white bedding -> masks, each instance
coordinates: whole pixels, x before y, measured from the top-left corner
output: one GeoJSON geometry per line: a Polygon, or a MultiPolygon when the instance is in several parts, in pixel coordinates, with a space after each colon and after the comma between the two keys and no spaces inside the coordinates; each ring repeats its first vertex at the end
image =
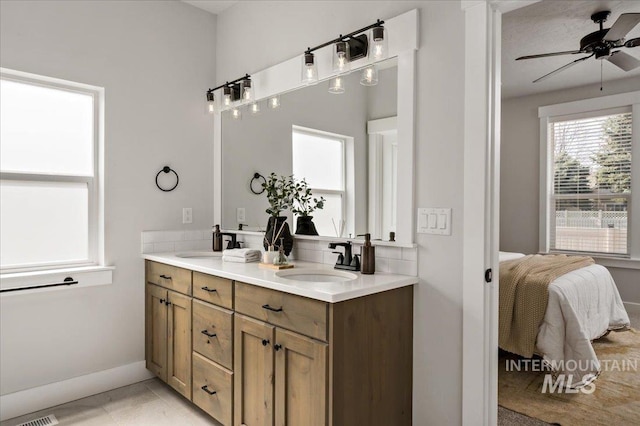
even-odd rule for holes
{"type": "MultiPolygon", "coordinates": [[[[626,328],[631,324],[614,281],[608,270],[603,266],[595,264],[571,272],[559,277],[549,285],[549,299],[543,322],[539,329],[536,342],[537,352],[555,368],[556,372],[575,376],[571,378],[574,386],[590,382],[599,374],[600,364],[590,342],[604,335],[607,331],[626,328]]],[[[503,261],[523,257],[524,254],[500,252],[499,260],[503,261]]]]}

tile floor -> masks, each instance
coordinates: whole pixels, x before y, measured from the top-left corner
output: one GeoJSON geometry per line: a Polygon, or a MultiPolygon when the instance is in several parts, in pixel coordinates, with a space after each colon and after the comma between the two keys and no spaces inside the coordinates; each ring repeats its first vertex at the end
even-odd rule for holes
{"type": "Polygon", "coordinates": [[[207,425],[220,426],[220,424],[158,379],[149,380],[96,395],[2,422],[2,426],[14,426],[53,413],[61,426],[111,426],[115,425],[132,426],[196,426],[207,425]]]}

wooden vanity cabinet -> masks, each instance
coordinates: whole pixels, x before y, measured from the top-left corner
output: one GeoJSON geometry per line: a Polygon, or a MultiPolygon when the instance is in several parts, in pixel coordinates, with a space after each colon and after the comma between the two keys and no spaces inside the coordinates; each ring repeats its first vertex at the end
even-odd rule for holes
{"type": "Polygon", "coordinates": [[[191,271],[153,262],[147,262],[146,269],[147,282],[145,288],[145,356],[147,368],[185,397],[191,400],[192,341],[192,326],[191,271]],[[177,289],[190,292],[184,294],[171,289],[177,289]]]}
{"type": "Polygon", "coordinates": [[[146,367],[225,426],[337,426],[356,425],[379,426],[411,426],[412,398],[413,286],[403,287],[336,303],[330,303],[191,271],[147,261],[146,308],[146,367]],[[193,298],[176,290],[193,292],[193,298]]]}
{"type": "Polygon", "coordinates": [[[411,425],[412,397],[412,323],[413,287],[405,287],[336,303],[328,303],[236,282],[234,374],[234,425],[289,426],[340,426],[344,425],[397,426],[411,425]]]}

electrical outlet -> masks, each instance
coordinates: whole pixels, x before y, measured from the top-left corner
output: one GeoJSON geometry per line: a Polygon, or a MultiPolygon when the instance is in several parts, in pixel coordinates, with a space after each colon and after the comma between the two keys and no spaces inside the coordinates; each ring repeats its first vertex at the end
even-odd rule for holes
{"type": "Polygon", "coordinates": [[[246,219],[246,213],[245,208],[237,208],[237,222],[240,223],[244,223],[246,219]]]}
{"type": "Polygon", "coordinates": [[[182,214],[182,218],[183,224],[188,224],[193,222],[192,212],[192,208],[183,208],[182,214]]]}

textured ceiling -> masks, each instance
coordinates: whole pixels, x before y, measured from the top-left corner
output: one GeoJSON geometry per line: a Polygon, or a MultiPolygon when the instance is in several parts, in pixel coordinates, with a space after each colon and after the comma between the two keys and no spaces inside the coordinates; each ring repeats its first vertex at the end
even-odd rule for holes
{"type": "MultiPolygon", "coordinates": [[[[579,50],[579,40],[587,34],[598,30],[598,26],[591,21],[590,16],[597,11],[608,10],[612,12],[604,26],[609,29],[621,13],[640,13],[640,1],[636,0],[616,1],[596,0],[585,1],[545,0],[503,15],[502,36],[502,92],[504,98],[519,96],[598,83],[600,79],[601,61],[604,81],[619,79],[640,75],[640,67],[627,73],[611,63],[591,58],[538,83],[532,81],[584,55],[569,55],[527,60],[514,61],[519,56],[560,51],[579,50]]],[[[621,49],[640,60],[640,47],[621,49]]],[[[640,37],[640,24],[627,35],[626,39],[640,37]]]]}
{"type": "Polygon", "coordinates": [[[239,1],[225,1],[203,0],[181,0],[184,2],[214,14],[218,14],[237,3],[239,1]]]}

